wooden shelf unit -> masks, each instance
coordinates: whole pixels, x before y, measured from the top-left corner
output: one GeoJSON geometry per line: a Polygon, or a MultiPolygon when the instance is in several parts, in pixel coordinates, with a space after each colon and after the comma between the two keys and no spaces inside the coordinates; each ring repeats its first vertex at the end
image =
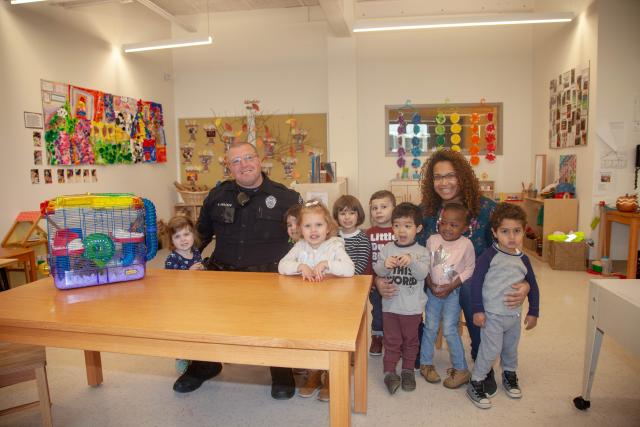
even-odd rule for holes
{"type": "Polygon", "coordinates": [[[415,204],[420,205],[421,201],[420,182],[419,180],[396,180],[390,180],[390,190],[396,198],[396,202],[397,204],[405,202],[409,202],[415,204]]]}
{"type": "Polygon", "coordinates": [[[525,197],[523,201],[522,206],[527,216],[527,224],[534,229],[536,233],[542,237],[543,245],[542,256],[538,256],[535,251],[527,250],[527,253],[535,256],[536,258],[546,262],[548,258],[549,244],[546,236],[556,231],[561,231],[567,233],[570,231],[576,231],[578,227],[578,208],[579,204],[577,199],[546,199],[525,197]],[[544,207],[543,222],[542,226],[537,225],[538,212],[544,207]]]}

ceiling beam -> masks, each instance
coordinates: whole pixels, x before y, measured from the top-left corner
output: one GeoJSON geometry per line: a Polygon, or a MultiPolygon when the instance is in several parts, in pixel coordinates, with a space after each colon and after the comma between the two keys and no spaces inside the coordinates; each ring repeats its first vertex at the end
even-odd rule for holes
{"type": "Polygon", "coordinates": [[[169,12],[150,0],[135,0],[139,3],[150,9],[152,11],[175,24],[179,26],[185,30],[194,33],[198,30],[195,27],[174,15],[169,12]]]}
{"type": "Polygon", "coordinates": [[[350,37],[353,19],[353,0],[319,0],[319,4],[324,13],[328,23],[333,32],[333,34],[339,37],[350,37]]]}

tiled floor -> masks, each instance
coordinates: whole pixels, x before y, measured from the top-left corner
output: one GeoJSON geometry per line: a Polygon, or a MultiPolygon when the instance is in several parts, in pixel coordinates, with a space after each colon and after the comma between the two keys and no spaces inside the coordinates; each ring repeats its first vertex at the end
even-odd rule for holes
{"type": "MultiPolygon", "coordinates": [[[[381,357],[369,358],[369,402],[367,415],[354,414],[352,418],[354,426],[415,426],[428,425],[451,426],[547,425],[578,426],[640,426],[640,359],[629,354],[616,343],[605,337],[591,398],[593,408],[583,413],[573,408],[572,399],[581,392],[584,349],[588,274],[583,273],[554,271],[534,260],[534,265],[541,288],[541,316],[537,329],[524,332],[521,340],[519,377],[524,396],[520,401],[510,400],[501,390],[493,400],[494,408],[483,411],[470,404],[462,388],[454,391],[418,379],[418,389],[412,393],[401,392],[389,397],[382,382],[381,357]]],[[[239,425],[320,426],[328,424],[328,405],[313,399],[294,398],[289,401],[273,401],[269,395],[269,374],[266,368],[226,364],[221,375],[187,396],[175,394],[171,388],[176,376],[173,359],[103,353],[104,384],[97,388],[87,387],[81,350],[47,349],[49,378],[53,407],[54,424],[58,426],[235,426],[239,425]]],[[[0,390],[0,408],[22,399],[36,398],[35,385],[28,383],[0,390]]],[[[39,415],[35,413],[0,420],[0,425],[23,426],[39,426],[39,415]]],[[[437,353],[436,366],[442,376],[449,365],[446,349],[437,353]]],[[[165,256],[160,253],[151,265],[161,266],[165,256]]]]}

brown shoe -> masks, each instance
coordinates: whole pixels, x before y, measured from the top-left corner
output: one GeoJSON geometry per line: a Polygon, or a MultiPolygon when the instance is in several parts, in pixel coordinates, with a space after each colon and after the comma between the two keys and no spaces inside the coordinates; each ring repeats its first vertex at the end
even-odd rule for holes
{"type": "Polygon", "coordinates": [[[310,370],[305,385],[299,389],[298,395],[305,398],[313,396],[316,392],[322,385],[321,379],[322,377],[322,370],[310,370]]]}
{"type": "Polygon", "coordinates": [[[448,388],[453,389],[459,388],[459,387],[468,383],[471,377],[471,372],[467,369],[461,370],[457,370],[453,368],[449,368],[447,371],[448,377],[444,380],[443,385],[448,388]]]}
{"type": "Polygon", "coordinates": [[[378,335],[372,335],[371,338],[371,342],[369,351],[369,355],[374,356],[378,356],[382,355],[383,343],[383,337],[378,335]]]}
{"type": "Polygon", "coordinates": [[[420,368],[420,372],[421,374],[427,382],[432,383],[438,383],[442,380],[441,379],[434,366],[432,365],[421,365],[420,368]]]}
{"type": "Polygon", "coordinates": [[[317,398],[319,401],[328,402],[330,399],[330,390],[329,373],[325,372],[324,378],[324,382],[321,388],[317,398]]]}

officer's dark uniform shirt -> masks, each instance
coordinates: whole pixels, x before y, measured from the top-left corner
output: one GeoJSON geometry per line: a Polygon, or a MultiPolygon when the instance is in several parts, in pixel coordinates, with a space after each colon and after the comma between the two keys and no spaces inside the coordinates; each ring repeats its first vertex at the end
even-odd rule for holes
{"type": "Polygon", "coordinates": [[[300,195],[295,191],[271,180],[263,173],[263,184],[257,189],[243,189],[233,180],[228,180],[211,190],[204,202],[197,224],[197,230],[201,239],[201,251],[216,235],[216,243],[209,265],[213,262],[239,268],[278,262],[289,251],[288,236],[284,222],[284,215],[291,206],[302,202],[300,195]],[[244,196],[238,197],[241,191],[249,197],[242,206],[244,196]]]}

